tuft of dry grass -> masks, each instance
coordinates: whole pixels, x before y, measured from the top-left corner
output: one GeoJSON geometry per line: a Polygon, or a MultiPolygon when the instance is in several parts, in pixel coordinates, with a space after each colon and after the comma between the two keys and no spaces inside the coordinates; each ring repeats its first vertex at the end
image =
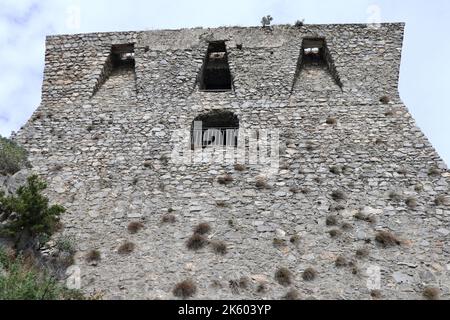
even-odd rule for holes
{"type": "Polygon", "coordinates": [[[286,245],[286,243],[284,239],[276,238],[274,238],[273,241],[273,246],[277,248],[280,247],[282,247],[286,245]]]}
{"type": "Polygon", "coordinates": [[[335,266],[338,267],[343,267],[347,266],[348,263],[346,258],[342,256],[338,256],[335,261],[335,266]]]}
{"type": "Polygon", "coordinates": [[[97,262],[101,260],[101,254],[99,250],[93,249],[94,250],[90,250],[85,256],[86,261],[89,263],[93,262],[97,262]]]}
{"type": "Polygon", "coordinates": [[[241,288],[242,289],[244,290],[248,288],[249,284],[250,281],[248,277],[247,277],[244,276],[237,280],[230,280],[229,282],[229,286],[233,294],[239,294],[241,288]]]}
{"type": "Polygon", "coordinates": [[[355,254],[357,258],[361,258],[360,259],[368,257],[370,253],[370,250],[368,248],[362,247],[364,248],[359,248],[357,249],[355,254]]]}
{"type": "Polygon", "coordinates": [[[118,251],[119,254],[128,254],[134,251],[135,247],[135,244],[131,242],[127,241],[126,241],[119,246],[118,251]]]}
{"type": "Polygon", "coordinates": [[[450,201],[449,199],[450,198],[445,195],[440,195],[436,197],[434,202],[436,206],[439,206],[448,205],[450,201]]]}
{"type": "Polygon", "coordinates": [[[331,194],[332,199],[336,201],[345,200],[346,200],[347,196],[346,195],[343,191],[339,190],[334,190],[331,194]]]}
{"type": "Polygon", "coordinates": [[[329,116],[326,120],[326,124],[333,125],[335,125],[337,122],[336,118],[330,117],[329,116]]]}
{"type": "Polygon", "coordinates": [[[292,282],[293,275],[292,274],[290,270],[284,267],[281,267],[277,269],[275,273],[275,280],[280,284],[284,286],[289,286],[292,282]]]}
{"type": "Polygon", "coordinates": [[[209,223],[205,222],[203,222],[194,227],[194,233],[197,234],[203,235],[209,233],[211,231],[211,227],[209,223]]]}
{"type": "Polygon", "coordinates": [[[337,217],[333,215],[331,215],[326,218],[326,225],[329,226],[333,226],[337,225],[338,221],[337,217]]]}
{"type": "Polygon", "coordinates": [[[388,104],[390,102],[390,98],[389,97],[385,95],[385,96],[380,97],[380,102],[384,104],[388,104]]]}
{"type": "Polygon", "coordinates": [[[258,284],[256,290],[257,293],[264,293],[268,291],[268,287],[266,283],[265,282],[261,282],[259,283],[258,284]]]}
{"type": "Polygon", "coordinates": [[[296,234],[296,235],[291,236],[289,241],[291,241],[289,242],[295,245],[298,245],[300,243],[300,239],[301,239],[299,235],[296,234]]]}
{"type": "Polygon", "coordinates": [[[233,182],[234,179],[233,178],[230,174],[225,174],[227,175],[224,175],[217,177],[217,180],[219,184],[227,185],[233,182]]]}
{"type": "Polygon", "coordinates": [[[430,176],[437,176],[441,174],[441,170],[439,168],[435,167],[431,167],[430,169],[429,167],[428,174],[430,176]]]}
{"type": "Polygon", "coordinates": [[[246,166],[242,164],[235,164],[234,167],[235,170],[238,171],[244,171],[246,168],[246,166]]]}
{"type": "Polygon", "coordinates": [[[140,231],[144,226],[141,222],[135,221],[128,223],[127,229],[130,234],[134,234],[140,231]]]}
{"type": "Polygon", "coordinates": [[[308,269],[305,269],[302,275],[303,280],[307,281],[311,281],[315,279],[317,277],[318,273],[314,268],[310,267],[306,268],[308,269]]]}
{"type": "Polygon", "coordinates": [[[258,189],[269,189],[269,185],[268,185],[266,177],[260,176],[259,176],[255,178],[255,184],[258,189]]]}
{"type": "Polygon", "coordinates": [[[341,169],[339,166],[334,166],[330,167],[329,171],[334,174],[336,174],[336,175],[341,173],[342,170],[341,169]]]}
{"type": "Polygon", "coordinates": [[[374,289],[375,290],[371,290],[370,294],[373,299],[377,299],[377,300],[382,298],[382,294],[380,290],[374,289]]]}
{"type": "Polygon", "coordinates": [[[423,294],[424,297],[429,300],[438,300],[440,296],[440,292],[439,288],[433,287],[425,287],[422,294],[423,294]]]}
{"type": "Polygon", "coordinates": [[[186,247],[190,250],[198,250],[202,248],[208,244],[208,240],[203,236],[201,234],[195,233],[186,241],[186,247]]]}
{"type": "Polygon", "coordinates": [[[226,208],[231,206],[224,201],[222,200],[217,200],[216,203],[216,205],[217,207],[226,208]]]}
{"type": "Polygon", "coordinates": [[[226,243],[222,241],[212,241],[211,244],[213,250],[216,254],[225,255],[228,251],[228,249],[226,243]]]}
{"type": "Polygon", "coordinates": [[[299,300],[300,296],[299,292],[295,289],[291,289],[281,298],[284,300],[299,300]]]}
{"type": "Polygon", "coordinates": [[[389,199],[393,201],[401,201],[402,199],[402,198],[401,194],[397,192],[392,190],[388,194],[389,199]]]}
{"type": "Polygon", "coordinates": [[[161,220],[164,223],[174,223],[176,222],[176,218],[175,215],[167,213],[167,214],[162,215],[161,220]]]}
{"type": "Polygon", "coordinates": [[[383,248],[394,246],[402,244],[401,243],[397,237],[395,235],[388,231],[380,231],[376,234],[375,239],[375,241],[380,244],[383,248]]]}
{"type": "Polygon", "coordinates": [[[338,237],[342,235],[342,231],[338,229],[333,229],[328,231],[329,235],[333,238],[338,237]]]}
{"type": "Polygon", "coordinates": [[[417,200],[413,197],[409,197],[405,200],[405,203],[409,208],[413,209],[417,207],[417,200]]]}
{"type": "Polygon", "coordinates": [[[175,285],[175,286],[172,292],[174,296],[186,299],[186,298],[191,297],[197,292],[197,288],[195,283],[190,279],[187,279],[175,285]]]}
{"type": "Polygon", "coordinates": [[[376,222],[376,218],[372,215],[366,215],[364,214],[360,211],[358,211],[354,216],[355,219],[368,222],[369,223],[374,223],[376,222]]]}
{"type": "Polygon", "coordinates": [[[250,279],[248,277],[244,276],[240,278],[238,282],[240,288],[242,289],[246,289],[248,288],[250,283],[250,279]]]}
{"type": "Polygon", "coordinates": [[[341,224],[341,229],[346,231],[349,230],[353,229],[353,228],[352,224],[348,223],[349,222],[345,222],[341,224]]]}

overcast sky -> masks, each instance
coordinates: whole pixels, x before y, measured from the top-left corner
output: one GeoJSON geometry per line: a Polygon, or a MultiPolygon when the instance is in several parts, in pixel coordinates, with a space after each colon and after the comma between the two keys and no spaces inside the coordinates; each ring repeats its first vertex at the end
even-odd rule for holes
{"type": "Polygon", "coordinates": [[[126,1],[104,0],[0,0],[0,134],[7,137],[12,130],[17,131],[26,121],[39,104],[44,60],[45,35],[89,32],[142,30],[190,27],[211,27],[227,25],[253,26],[258,25],[262,16],[271,14],[274,19],[272,23],[277,24],[293,23],[297,20],[304,18],[306,23],[365,23],[379,19],[383,22],[406,22],[406,28],[400,78],[400,94],[418,124],[447,163],[450,164],[450,98],[450,65],[448,56],[450,52],[450,0],[383,0],[377,1],[355,0],[323,0],[319,1],[287,0],[230,0],[222,1],[200,0],[130,0],[126,1]]]}

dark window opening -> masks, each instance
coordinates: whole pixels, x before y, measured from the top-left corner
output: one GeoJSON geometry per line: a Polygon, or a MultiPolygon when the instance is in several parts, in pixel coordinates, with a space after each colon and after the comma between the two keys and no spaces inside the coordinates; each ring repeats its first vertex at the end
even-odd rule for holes
{"type": "Polygon", "coordinates": [[[231,90],[231,75],[229,67],[228,58],[226,49],[226,45],[224,41],[218,41],[209,43],[208,49],[203,68],[201,76],[200,87],[201,90],[210,91],[227,91],[231,90]]]}
{"type": "Polygon", "coordinates": [[[197,148],[205,148],[209,146],[218,146],[237,147],[238,140],[239,122],[238,117],[230,111],[213,111],[213,112],[197,116],[192,123],[191,134],[191,145],[192,149],[197,148]]]}
{"type": "Polygon", "coordinates": [[[304,39],[303,42],[302,52],[303,56],[303,63],[308,64],[308,63],[315,64],[320,64],[325,63],[325,48],[324,39],[304,39]]]}
{"type": "Polygon", "coordinates": [[[135,61],[134,44],[123,44],[121,45],[113,45],[111,51],[111,59],[113,68],[126,67],[133,68],[134,70],[135,65],[135,61]]]}

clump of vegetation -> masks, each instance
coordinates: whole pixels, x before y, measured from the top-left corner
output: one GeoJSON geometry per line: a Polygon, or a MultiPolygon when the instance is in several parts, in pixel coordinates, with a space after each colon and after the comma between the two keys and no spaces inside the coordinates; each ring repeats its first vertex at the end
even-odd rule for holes
{"type": "Polygon", "coordinates": [[[255,184],[258,189],[269,189],[269,185],[268,185],[266,177],[261,176],[257,176],[255,180],[255,184]]]}
{"type": "Polygon", "coordinates": [[[311,281],[315,279],[317,277],[318,273],[314,268],[310,267],[306,268],[308,269],[305,269],[302,275],[303,280],[307,281],[311,281]]]}
{"type": "Polygon", "coordinates": [[[295,27],[299,28],[303,26],[304,24],[304,19],[300,20],[296,20],[294,24],[295,27]]]}
{"type": "Polygon", "coordinates": [[[238,171],[244,171],[246,169],[245,165],[241,164],[235,164],[234,167],[235,170],[238,171]]]}
{"type": "Polygon", "coordinates": [[[153,166],[153,164],[151,160],[146,160],[143,162],[143,166],[146,168],[152,168],[153,166]]]}
{"type": "Polygon", "coordinates": [[[15,174],[23,168],[31,166],[30,165],[27,159],[27,153],[25,149],[20,146],[15,142],[9,139],[0,136],[0,175],[15,174]]]}
{"type": "Polygon", "coordinates": [[[366,215],[360,211],[358,211],[354,216],[355,219],[363,221],[370,223],[374,223],[376,222],[376,218],[372,215],[366,215]]]}
{"type": "Polygon", "coordinates": [[[219,207],[224,208],[229,207],[231,206],[224,201],[222,200],[217,200],[216,202],[216,206],[219,207]]]}
{"type": "Polygon", "coordinates": [[[60,284],[57,280],[53,278],[44,270],[39,270],[34,266],[29,264],[22,255],[16,257],[6,253],[4,249],[0,247],[0,273],[0,300],[79,300],[84,299],[80,291],[68,289],[60,284]]]}
{"type": "Polygon", "coordinates": [[[338,221],[337,217],[333,215],[329,215],[331,216],[327,216],[326,221],[326,225],[329,226],[333,226],[337,225],[338,221]]]}
{"type": "Polygon", "coordinates": [[[88,263],[97,262],[101,260],[101,255],[100,251],[96,249],[93,249],[89,251],[88,252],[85,256],[85,258],[88,263]]]}
{"type": "Polygon", "coordinates": [[[141,222],[135,221],[128,223],[127,229],[130,234],[134,234],[140,231],[144,226],[141,222]]]}
{"type": "Polygon", "coordinates": [[[220,184],[227,185],[232,183],[234,179],[233,178],[231,175],[227,174],[225,175],[219,176],[217,179],[218,183],[220,184]]]}
{"type": "Polygon", "coordinates": [[[161,221],[164,223],[174,223],[176,222],[176,218],[175,215],[167,213],[162,216],[161,221]]]}
{"type": "Polygon", "coordinates": [[[335,261],[335,266],[338,267],[343,267],[347,266],[348,263],[346,258],[342,256],[338,256],[335,261]]]}
{"type": "Polygon", "coordinates": [[[440,295],[440,291],[439,288],[433,287],[425,287],[422,294],[423,294],[424,297],[429,300],[438,300],[440,295]]]}
{"type": "Polygon", "coordinates": [[[203,222],[194,227],[194,233],[197,234],[203,235],[209,233],[211,231],[211,227],[209,223],[205,222],[203,222]]]}
{"type": "Polygon", "coordinates": [[[349,222],[345,222],[341,224],[341,229],[346,231],[349,230],[353,229],[353,228],[352,224],[348,223],[349,222]]]}
{"type": "Polygon", "coordinates": [[[65,236],[61,236],[57,238],[55,242],[55,246],[58,251],[67,253],[71,255],[75,254],[76,250],[75,248],[74,241],[72,238],[65,236]]]}
{"type": "Polygon", "coordinates": [[[297,300],[301,297],[300,296],[299,292],[295,289],[290,289],[282,298],[282,299],[287,300],[297,300]]]}
{"type": "Polygon", "coordinates": [[[131,242],[127,241],[120,245],[118,249],[118,253],[124,255],[124,254],[128,254],[134,251],[135,247],[135,244],[131,242]]]}
{"type": "Polygon", "coordinates": [[[391,232],[385,231],[380,231],[376,234],[375,239],[375,241],[381,245],[383,247],[390,247],[394,246],[399,245],[401,244],[400,240],[393,234],[391,232]]]}
{"type": "Polygon", "coordinates": [[[212,247],[214,252],[221,255],[225,255],[228,251],[228,249],[226,243],[222,241],[212,241],[211,244],[212,247]]]}
{"type": "Polygon", "coordinates": [[[332,199],[336,201],[345,200],[346,200],[347,196],[346,195],[343,191],[339,190],[334,190],[331,194],[332,199]]]}
{"type": "Polygon", "coordinates": [[[380,98],[380,102],[384,104],[388,104],[390,102],[390,98],[389,97],[385,95],[386,96],[383,96],[380,98]]]}
{"type": "Polygon", "coordinates": [[[437,176],[441,174],[441,170],[439,168],[435,167],[431,167],[430,169],[429,167],[428,174],[430,176],[437,176]]]}
{"type": "Polygon", "coordinates": [[[201,234],[195,233],[186,241],[186,247],[190,250],[198,250],[202,248],[208,244],[208,240],[203,236],[201,234]]]}
{"type": "Polygon", "coordinates": [[[263,28],[265,28],[269,26],[270,26],[271,22],[274,19],[270,16],[272,15],[268,15],[263,17],[262,16],[261,23],[263,28]]]}
{"type": "Polygon", "coordinates": [[[295,245],[298,245],[300,243],[300,239],[301,239],[299,235],[298,234],[294,234],[296,235],[291,236],[289,240],[290,242],[291,243],[295,245]]]}
{"type": "Polygon", "coordinates": [[[334,125],[338,122],[337,121],[335,118],[331,117],[330,117],[326,119],[326,124],[333,125],[334,125]]]}
{"type": "Polygon", "coordinates": [[[234,280],[230,280],[229,282],[229,286],[233,294],[239,294],[240,289],[247,289],[249,284],[249,279],[246,277],[241,277],[240,279],[234,280]]]}
{"type": "Polygon", "coordinates": [[[257,286],[256,291],[258,293],[264,293],[268,291],[268,287],[266,283],[264,282],[259,282],[257,286]]]}
{"type": "Polygon", "coordinates": [[[280,238],[275,238],[274,237],[273,242],[274,247],[278,248],[281,247],[285,246],[286,244],[285,240],[280,238]]]}
{"type": "Polygon", "coordinates": [[[401,201],[402,199],[402,198],[401,194],[393,190],[388,193],[388,195],[389,199],[393,201],[401,201]]]}
{"type": "Polygon", "coordinates": [[[342,235],[342,231],[338,229],[333,229],[328,231],[329,235],[333,238],[338,237],[342,235]]]}
{"type": "Polygon", "coordinates": [[[370,294],[373,299],[380,299],[382,298],[382,294],[380,290],[374,289],[375,290],[371,290],[370,294]]]}
{"type": "Polygon", "coordinates": [[[334,174],[340,174],[341,172],[341,168],[338,166],[334,166],[330,167],[329,171],[334,174]]]}
{"type": "Polygon", "coordinates": [[[413,197],[409,197],[405,200],[405,203],[409,208],[413,209],[417,207],[417,200],[413,197]]]}
{"type": "Polygon", "coordinates": [[[436,207],[437,206],[448,205],[450,201],[448,197],[445,195],[440,195],[436,197],[434,202],[435,202],[436,207]]]}
{"type": "Polygon", "coordinates": [[[196,285],[191,279],[187,279],[175,285],[175,286],[172,292],[174,296],[185,299],[194,296],[197,291],[197,289],[196,285]]]}
{"type": "Polygon", "coordinates": [[[47,188],[47,184],[36,175],[31,175],[27,180],[26,184],[18,188],[16,195],[5,196],[3,192],[0,192],[0,206],[8,218],[14,212],[16,217],[0,227],[0,234],[16,238],[16,245],[28,247],[31,241],[34,246],[41,247],[39,240],[46,239],[54,232],[58,224],[60,214],[66,211],[62,206],[56,205],[49,206],[49,199],[40,193],[47,188]]]}
{"type": "Polygon", "coordinates": [[[359,248],[357,249],[355,254],[357,258],[365,258],[369,256],[370,252],[371,251],[367,248],[363,247],[364,248],[359,248]]]}
{"type": "Polygon", "coordinates": [[[293,276],[290,270],[284,267],[281,267],[277,269],[275,273],[275,280],[280,284],[284,286],[287,286],[291,284],[293,276]]]}

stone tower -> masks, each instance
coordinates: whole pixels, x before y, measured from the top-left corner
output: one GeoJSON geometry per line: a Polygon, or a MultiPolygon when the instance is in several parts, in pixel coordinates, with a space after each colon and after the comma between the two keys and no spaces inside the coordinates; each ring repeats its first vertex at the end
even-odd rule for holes
{"type": "Polygon", "coordinates": [[[172,290],[179,281],[190,279],[198,286],[194,298],[280,298],[290,289],[296,289],[302,298],[335,299],[370,299],[372,290],[379,289],[383,298],[420,299],[425,286],[439,287],[443,298],[449,298],[450,279],[449,174],[444,163],[419,129],[398,96],[398,81],[404,24],[391,22],[374,29],[362,24],[216,28],[104,33],[51,36],[46,39],[45,66],[41,105],[15,138],[29,150],[34,170],[49,181],[49,198],[66,207],[63,233],[75,239],[77,248],[76,265],[81,274],[81,289],[86,292],[103,291],[105,298],[174,298],[172,290]],[[208,222],[212,229],[197,240],[198,250],[187,245],[196,225],[208,222]],[[281,267],[289,269],[292,277],[281,285],[275,273],[281,267]],[[86,261],[85,254],[94,248],[101,252],[101,260],[95,263],[86,261]],[[248,160],[269,146],[268,161],[248,160]],[[241,150],[241,158],[221,157],[223,150],[241,150]],[[118,248],[127,240],[135,245],[131,253],[118,252],[118,248]],[[126,229],[131,222],[140,222],[143,227],[135,233],[126,229]],[[303,276],[308,267],[316,271],[314,280],[303,276]],[[214,150],[209,157],[200,156],[210,149],[214,150]]]}

